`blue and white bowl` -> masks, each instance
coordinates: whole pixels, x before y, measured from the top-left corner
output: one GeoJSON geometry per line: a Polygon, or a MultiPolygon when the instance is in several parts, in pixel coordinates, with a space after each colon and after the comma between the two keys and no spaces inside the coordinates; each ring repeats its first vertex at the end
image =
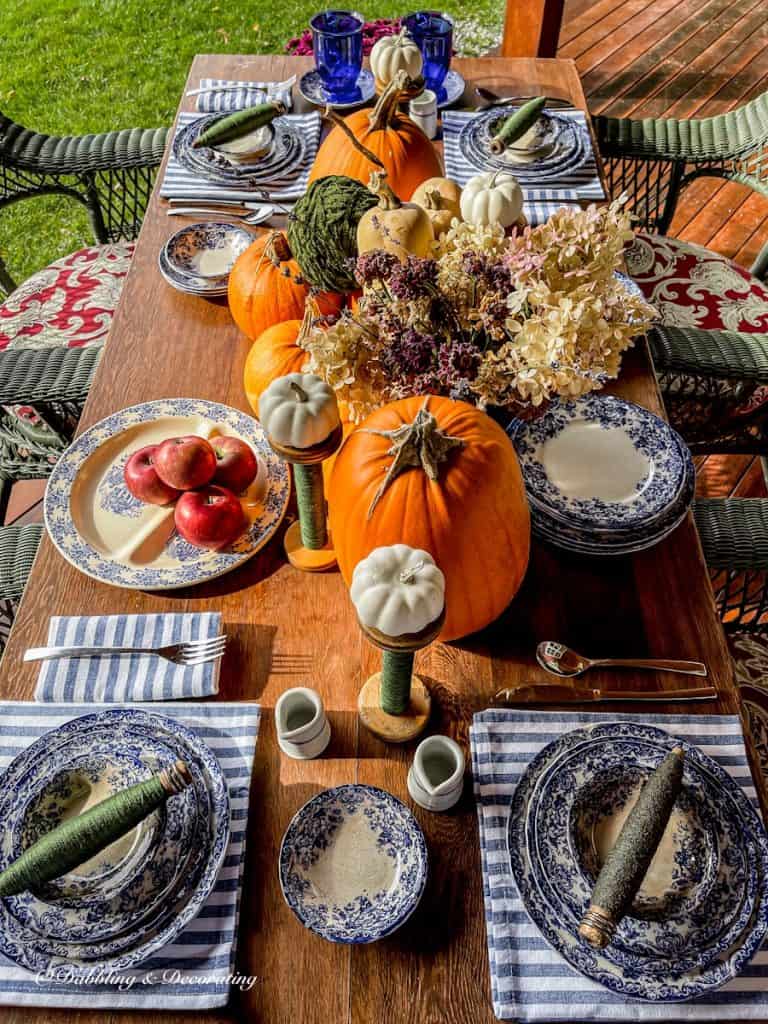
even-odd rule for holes
{"type": "Polygon", "coordinates": [[[580,972],[623,996],[661,1003],[690,999],[711,993],[744,970],[768,932],[768,838],[759,817],[743,790],[720,766],[695,748],[656,728],[625,721],[576,729],[545,747],[529,765],[515,791],[508,822],[508,847],[512,871],[526,910],[548,943],[580,972]],[[682,887],[676,882],[669,906],[641,919],[636,913],[623,920],[611,945],[597,952],[578,938],[578,923],[591,895],[591,874],[575,834],[574,813],[580,793],[609,771],[617,778],[630,767],[639,765],[642,772],[650,771],[673,746],[680,744],[685,748],[684,798],[680,805],[684,814],[691,812],[703,845],[699,864],[684,864],[689,849],[682,842],[680,849],[685,878],[682,887]],[[674,898],[684,890],[689,910],[700,895],[703,911],[694,921],[674,898]]]}
{"type": "Polygon", "coordinates": [[[59,899],[28,892],[0,901],[0,952],[24,968],[36,972],[65,963],[72,977],[86,977],[94,968],[121,971],[137,966],[177,936],[202,908],[215,883],[228,846],[230,823],[228,788],[215,755],[196,735],[180,724],[159,715],[128,709],[113,709],[75,719],[46,734],[15,758],[0,780],[0,809],[5,827],[0,845],[0,869],[20,853],[20,840],[32,803],[39,797],[41,786],[58,776],[61,764],[97,763],[107,750],[127,766],[134,757],[141,777],[174,759],[185,760],[194,779],[191,787],[165,803],[165,816],[151,855],[120,891],[105,891],[102,903],[92,891],[85,898],[59,899]]]}
{"type": "Polygon", "coordinates": [[[304,805],[293,818],[283,838],[279,861],[280,883],[287,904],[306,927],[329,941],[348,944],[371,943],[387,936],[402,926],[419,904],[426,884],[428,869],[427,846],[421,829],[406,805],[387,792],[373,786],[349,784],[324,791],[304,805]]]}

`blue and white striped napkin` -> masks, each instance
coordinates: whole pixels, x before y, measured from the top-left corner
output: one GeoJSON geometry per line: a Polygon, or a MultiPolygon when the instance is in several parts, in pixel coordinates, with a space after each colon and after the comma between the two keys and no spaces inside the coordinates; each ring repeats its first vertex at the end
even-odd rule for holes
{"type": "MultiPolygon", "coordinates": [[[[295,124],[305,143],[304,155],[302,162],[279,173],[274,180],[258,182],[258,187],[266,190],[269,201],[290,202],[299,198],[306,192],[310,171],[319,146],[321,131],[321,115],[316,111],[304,114],[284,116],[295,124]]],[[[226,184],[218,184],[196,174],[180,163],[170,151],[160,192],[163,198],[221,199],[231,201],[258,201],[263,198],[254,189],[242,188],[226,184]]],[[[193,113],[179,113],[177,131],[196,119],[197,115],[193,113]]]]}
{"type": "MultiPolygon", "coordinates": [[[[253,703],[207,703],[134,705],[182,722],[204,740],[214,752],[228,781],[231,810],[231,839],[218,879],[199,915],[170,943],[135,970],[122,973],[108,984],[73,984],[40,977],[17,966],[0,954],[0,1005],[60,1006],[111,1009],[139,1008],[190,1011],[226,1005],[232,984],[248,984],[233,973],[246,838],[250,784],[260,719],[260,707],[253,703]]],[[[0,770],[5,771],[12,758],[47,731],[75,717],[95,712],[91,704],[58,705],[27,702],[0,702],[0,770]]],[[[94,980],[100,980],[95,968],[94,980]]]]}
{"type": "MultiPolygon", "coordinates": [[[[524,196],[524,214],[532,226],[544,223],[556,210],[564,206],[576,204],[580,200],[600,200],[606,197],[593,154],[582,166],[566,174],[562,181],[548,183],[546,187],[532,188],[525,184],[521,185],[524,196]]],[[[462,153],[459,143],[461,131],[469,120],[479,115],[473,112],[459,111],[444,111],[442,117],[442,127],[446,175],[464,187],[469,179],[481,172],[462,153]]],[[[571,119],[580,125],[586,127],[586,115],[580,110],[557,110],[557,115],[571,119]]],[[[510,168],[510,173],[514,175],[514,168],[510,168]]]]}
{"type": "MultiPolygon", "coordinates": [[[[527,1021],[717,1021],[768,1018],[768,945],[764,945],[742,975],[707,997],[681,1003],[656,1004],[628,999],[612,992],[575,971],[544,939],[527,915],[512,876],[507,849],[508,811],[517,782],[532,759],[544,746],[561,735],[586,723],[638,719],[633,715],[491,710],[475,715],[470,732],[474,781],[478,814],[493,1006],[497,1018],[527,1021]]],[[[696,745],[732,775],[756,805],[757,798],[746,755],[739,717],[733,716],[650,715],[642,717],[642,723],[655,725],[696,745]]]]}
{"type": "Polygon", "coordinates": [[[292,87],[296,77],[282,82],[260,82],[206,78],[200,79],[199,88],[205,90],[196,97],[196,110],[201,113],[220,112],[230,112],[271,100],[282,102],[290,110],[292,103],[292,87]],[[222,87],[228,87],[226,91],[217,91],[222,87]]]}
{"type": "MultiPolygon", "coordinates": [[[[205,697],[218,693],[221,659],[196,666],[176,665],[155,656],[132,656],[50,660],[42,663],[35,692],[35,701],[86,701],[90,702],[149,701],[205,697]]],[[[221,616],[219,612],[133,615],[53,617],[50,622],[47,646],[104,646],[158,647],[185,640],[205,639],[217,636],[221,633],[221,616]]]]}

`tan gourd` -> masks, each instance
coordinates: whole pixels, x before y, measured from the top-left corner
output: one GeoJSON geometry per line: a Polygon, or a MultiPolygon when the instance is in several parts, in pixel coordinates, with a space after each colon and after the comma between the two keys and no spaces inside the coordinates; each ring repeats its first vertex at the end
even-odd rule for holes
{"type": "Polygon", "coordinates": [[[434,234],[430,218],[423,208],[413,203],[402,203],[385,181],[385,175],[379,172],[371,175],[370,187],[379,197],[379,203],[364,214],[358,223],[357,234],[358,250],[360,254],[374,250],[382,250],[392,253],[404,262],[409,255],[424,257],[429,255],[434,234]]]}
{"type": "Polygon", "coordinates": [[[460,203],[462,191],[461,187],[451,179],[443,177],[432,177],[422,183],[415,191],[411,197],[410,201],[427,208],[427,196],[435,191],[439,193],[442,208],[451,210],[452,216],[461,219],[460,203]]]}

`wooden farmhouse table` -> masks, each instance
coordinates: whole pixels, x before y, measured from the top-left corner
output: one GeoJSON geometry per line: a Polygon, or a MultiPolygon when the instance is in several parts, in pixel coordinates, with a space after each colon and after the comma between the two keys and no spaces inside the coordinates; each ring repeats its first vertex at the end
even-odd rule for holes
{"type": "MultiPolygon", "coordinates": [[[[220,700],[257,700],[264,709],[254,773],[237,961],[238,971],[259,977],[251,992],[233,991],[229,1008],[212,1014],[163,1014],[160,990],[156,1012],[110,1013],[89,1010],[85,990],[82,1011],[3,1008],[3,1024],[165,1021],[247,1021],[251,1024],[406,1024],[481,1024],[493,1021],[476,818],[469,782],[459,807],[444,816],[413,809],[424,830],[430,852],[430,879],[420,908],[401,930],[382,942],[360,948],[329,944],[303,928],[283,901],[276,871],[281,837],[295,811],[323,788],[354,781],[382,786],[410,804],[405,779],[413,749],[385,745],[359,725],[355,702],[363,681],[378,667],[379,652],[363,639],[340,574],[302,574],[286,564],[280,534],[261,553],[232,574],[190,590],[148,593],[117,589],[83,576],[44,539],[1,665],[0,697],[31,700],[38,666],[21,663],[24,649],[45,643],[50,615],[220,610],[230,642],[221,673],[220,700]],[[302,682],[317,688],[325,701],[333,731],[332,743],[321,760],[294,762],[279,752],[271,710],[282,690],[302,682]],[[273,670],[273,655],[280,655],[281,671],[273,670]]],[[[462,642],[434,645],[417,656],[417,667],[432,689],[434,709],[431,731],[452,733],[466,749],[472,713],[485,707],[500,687],[543,678],[533,656],[537,640],[558,639],[588,654],[676,657],[704,661],[720,696],[717,704],[684,706],[685,712],[734,713],[737,709],[729,661],[694,523],[690,516],[671,536],[653,549],[630,558],[586,559],[534,544],[526,582],[506,613],[489,629],[462,642]]],[[[86,427],[123,407],[148,400],[180,396],[205,398],[247,410],[241,377],[249,343],[233,324],[225,303],[181,294],[166,285],[157,270],[158,249],[181,222],[167,216],[155,189],[82,422],[86,427]]],[[[563,60],[483,58],[456,62],[467,80],[501,90],[565,96],[582,109],[586,104],[573,62],[563,60]]],[[[311,64],[296,57],[197,56],[186,88],[196,87],[201,77],[279,81],[311,64]]],[[[621,378],[609,389],[660,414],[663,409],[644,342],[625,358],[621,378]]],[[[592,683],[626,688],[679,686],[679,676],[626,671],[589,677],[592,683]]],[[[184,98],[180,109],[191,110],[194,100],[184,98]]],[[[630,701],[621,711],[641,711],[630,701]]],[[[654,708],[674,712],[678,704],[654,708]]]]}

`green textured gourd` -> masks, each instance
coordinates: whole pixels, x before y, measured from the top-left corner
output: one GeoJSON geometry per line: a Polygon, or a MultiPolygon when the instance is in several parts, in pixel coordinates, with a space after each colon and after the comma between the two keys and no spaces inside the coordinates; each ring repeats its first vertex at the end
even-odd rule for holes
{"type": "Polygon", "coordinates": [[[627,818],[613,847],[606,858],[596,881],[589,906],[579,926],[579,935],[595,948],[603,948],[611,939],[619,922],[627,912],[641,885],[667,825],[676,799],[682,787],[684,755],[682,747],[675,747],[666,756],[645,783],[635,804],[627,818]]]}
{"type": "Polygon", "coordinates": [[[378,197],[358,181],[343,175],[331,175],[316,180],[297,203],[289,216],[287,233],[291,250],[304,276],[315,289],[334,292],[349,292],[358,288],[350,263],[357,257],[357,225],[364,213],[378,203],[378,197]]]}
{"type": "Polygon", "coordinates": [[[148,779],[118,792],[78,816],[63,822],[43,836],[0,873],[0,898],[8,897],[39,886],[74,869],[129,832],[171,796],[181,791],[193,781],[185,762],[178,761],[148,779]]]}
{"type": "Polygon", "coordinates": [[[491,148],[494,153],[499,153],[519,139],[534,125],[539,118],[546,104],[546,97],[540,96],[527,102],[506,119],[499,130],[492,139],[491,148]]]}
{"type": "Polygon", "coordinates": [[[285,113],[286,108],[283,103],[275,101],[262,103],[236,111],[216,121],[201,133],[192,143],[192,148],[209,147],[236,140],[270,123],[278,116],[285,113]]]}

